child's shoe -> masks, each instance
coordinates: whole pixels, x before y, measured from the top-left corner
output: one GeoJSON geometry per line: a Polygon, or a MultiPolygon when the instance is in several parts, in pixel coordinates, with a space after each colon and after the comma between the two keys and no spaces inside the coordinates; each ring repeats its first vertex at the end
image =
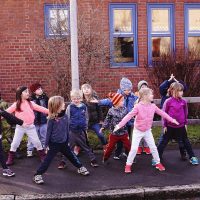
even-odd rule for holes
{"type": "Polygon", "coordinates": [[[33,157],[33,151],[29,150],[27,152],[27,156],[28,158],[33,157]]]}
{"type": "Polygon", "coordinates": [[[131,165],[126,165],[125,168],[125,173],[131,173],[131,165]]]}
{"type": "Polygon", "coordinates": [[[83,166],[79,168],[78,171],[79,174],[84,175],[84,176],[89,175],[89,171],[83,166]]]}
{"type": "Polygon", "coordinates": [[[43,175],[34,175],[33,180],[36,184],[43,184],[44,182],[42,176],[43,175]]]}
{"type": "Polygon", "coordinates": [[[91,161],[91,166],[94,167],[99,167],[99,166],[96,160],[95,159],[91,161]]]}
{"type": "Polygon", "coordinates": [[[151,154],[150,149],[149,147],[144,147],[143,150],[143,152],[147,154],[147,155],[151,154]]]}
{"type": "Polygon", "coordinates": [[[66,164],[65,161],[61,161],[58,166],[58,169],[62,169],[66,168],[66,164]]]}
{"type": "Polygon", "coordinates": [[[158,169],[160,171],[165,171],[165,167],[160,163],[159,163],[155,165],[156,169],[158,169]]]}
{"type": "Polygon", "coordinates": [[[11,170],[9,168],[7,169],[3,169],[3,176],[11,177],[15,176],[15,173],[11,170]]]}
{"type": "Polygon", "coordinates": [[[143,148],[142,147],[138,147],[137,154],[137,155],[141,155],[143,151],[143,148]]]}
{"type": "Polygon", "coordinates": [[[198,165],[199,163],[199,162],[197,157],[193,157],[190,159],[190,163],[193,165],[198,165]]]}

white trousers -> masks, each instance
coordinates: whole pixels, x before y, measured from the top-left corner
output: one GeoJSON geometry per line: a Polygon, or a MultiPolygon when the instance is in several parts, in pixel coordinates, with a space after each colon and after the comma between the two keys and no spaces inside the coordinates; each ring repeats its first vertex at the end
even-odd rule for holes
{"type": "Polygon", "coordinates": [[[16,151],[19,146],[24,135],[25,134],[27,134],[28,138],[28,139],[32,144],[33,142],[34,147],[38,150],[42,150],[43,148],[38,136],[35,126],[36,125],[31,125],[25,128],[21,126],[17,125],[16,126],[16,127],[13,140],[11,144],[11,145],[10,151],[16,152],[16,151]]]}
{"type": "Polygon", "coordinates": [[[156,164],[161,162],[160,161],[160,160],[156,145],[152,134],[151,129],[148,130],[144,132],[140,131],[135,128],[134,128],[132,136],[132,140],[131,149],[128,156],[126,164],[128,165],[132,165],[134,159],[137,153],[138,147],[141,140],[143,138],[146,142],[149,147],[152,154],[154,161],[155,159],[156,164]]]}

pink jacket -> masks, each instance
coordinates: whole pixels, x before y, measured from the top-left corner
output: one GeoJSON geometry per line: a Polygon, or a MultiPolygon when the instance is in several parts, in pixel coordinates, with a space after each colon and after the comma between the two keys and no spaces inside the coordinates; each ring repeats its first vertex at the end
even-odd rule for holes
{"type": "Polygon", "coordinates": [[[11,113],[15,112],[15,116],[20,119],[24,121],[24,123],[28,124],[29,125],[34,123],[35,116],[34,111],[34,110],[37,111],[47,114],[49,113],[47,109],[43,107],[38,105],[32,101],[30,102],[32,106],[32,109],[28,101],[26,100],[21,103],[21,112],[17,111],[16,110],[16,102],[11,105],[6,111],[10,113],[11,113]]]}
{"type": "Polygon", "coordinates": [[[173,118],[157,107],[155,104],[151,103],[146,104],[142,102],[139,102],[139,103],[135,105],[133,109],[125,116],[119,124],[118,123],[119,128],[123,127],[131,118],[135,116],[134,127],[139,130],[144,132],[150,129],[152,126],[154,114],[156,113],[171,122],[173,122],[173,118]]]}

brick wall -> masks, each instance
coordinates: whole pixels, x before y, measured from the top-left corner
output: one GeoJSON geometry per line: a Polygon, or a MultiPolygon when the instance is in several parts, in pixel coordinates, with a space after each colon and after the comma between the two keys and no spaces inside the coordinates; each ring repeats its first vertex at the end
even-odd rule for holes
{"type": "MultiPolygon", "coordinates": [[[[40,46],[38,43],[38,39],[44,39],[44,3],[54,3],[56,0],[8,0],[2,0],[0,10],[0,81],[1,79],[0,90],[3,98],[11,103],[15,98],[15,89],[21,85],[29,85],[34,82],[39,81],[44,87],[47,92],[52,95],[56,93],[52,92],[55,85],[55,82],[52,76],[53,71],[51,65],[47,60],[40,58],[38,54],[40,46]]],[[[144,61],[147,60],[147,3],[174,3],[175,7],[175,12],[176,48],[180,49],[184,47],[184,2],[194,2],[196,1],[172,0],[121,0],[103,0],[103,4],[100,5],[101,9],[101,14],[99,17],[95,17],[96,22],[101,28],[101,36],[103,36],[105,42],[104,46],[109,55],[109,3],[130,3],[137,3],[138,21],[138,50],[139,66],[135,68],[122,68],[114,69],[109,68],[109,62],[107,59],[105,63],[100,61],[96,62],[89,68],[90,74],[96,78],[92,83],[93,87],[101,97],[111,91],[116,91],[119,86],[120,79],[124,76],[128,77],[133,83],[135,91],[136,89],[137,82],[142,79],[150,81],[143,66],[144,61]]],[[[89,26],[91,23],[91,10],[98,6],[99,1],[89,0],[78,0],[78,7],[79,15],[84,15],[84,24],[89,26]]],[[[95,31],[91,26],[90,30],[95,31]]],[[[60,3],[65,2],[60,0],[60,3]]]]}

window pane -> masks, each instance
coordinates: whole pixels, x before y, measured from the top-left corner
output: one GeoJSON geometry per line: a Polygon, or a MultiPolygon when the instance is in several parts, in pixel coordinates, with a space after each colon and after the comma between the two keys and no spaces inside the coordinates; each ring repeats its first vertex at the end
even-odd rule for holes
{"type": "Polygon", "coordinates": [[[49,26],[50,34],[59,35],[66,35],[68,31],[68,13],[67,9],[51,9],[49,15],[50,16],[49,19],[49,26]]]}
{"type": "Polygon", "coordinates": [[[171,40],[170,42],[170,37],[153,37],[152,40],[152,55],[153,61],[157,60],[160,56],[164,54],[168,54],[170,51],[170,46],[171,40]]]}
{"type": "Polygon", "coordinates": [[[152,31],[155,32],[169,32],[170,28],[169,30],[169,10],[167,9],[152,9],[152,31]]]}
{"type": "Polygon", "coordinates": [[[113,16],[114,24],[114,32],[132,32],[132,10],[127,10],[129,9],[123,10],[115,9],[114,12],[113,16]]]}
{"type": "Polygon", "coordinates": [[[126,62],[126,63],[130,62],[134,62],[133,43],[133,37],[117,37],[119,38],[114,38],[114,61],[115,63],[126,62]]]}
{"type": "Polygon", "coordinates": [[[200,37],[189,37],[188,40],[188,46],[190,53],[191,51],[194,56],[195,57],[199,59],[200,59],[200,37]]]}
{"type": "Polygon", "coordinates": [[[189,11],[189,31],[200,31],[200,9],[192,9],[190,10],[189,11]]]}

